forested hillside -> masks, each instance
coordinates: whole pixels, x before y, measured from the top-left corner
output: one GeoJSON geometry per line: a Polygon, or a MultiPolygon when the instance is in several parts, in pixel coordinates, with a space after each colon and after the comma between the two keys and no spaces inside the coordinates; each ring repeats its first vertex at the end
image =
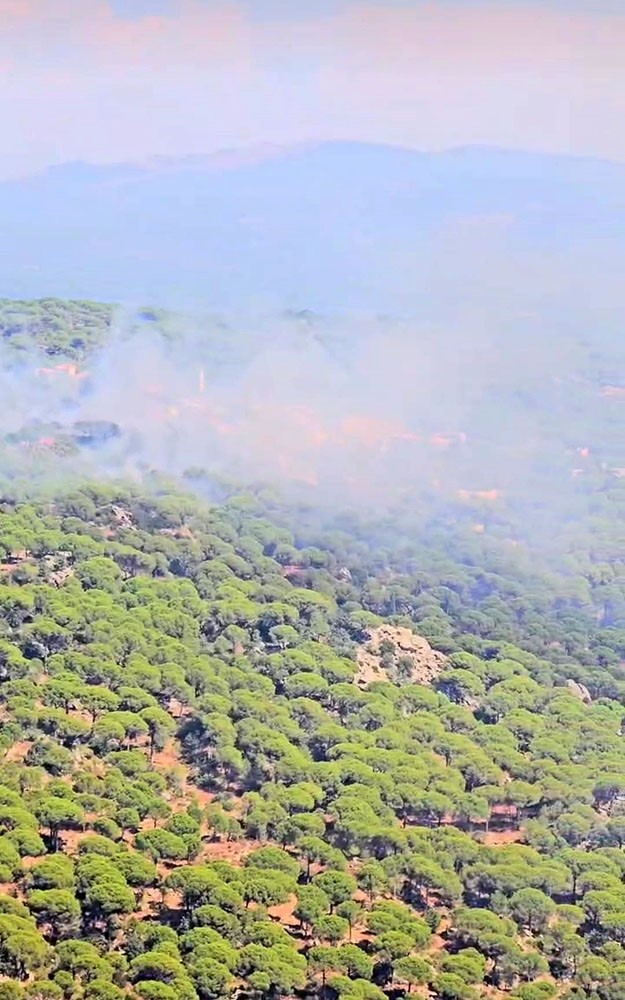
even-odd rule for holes
{"type": "Polygon", "coordinates": [[[67,359],[82,359],[103,344],[109,336],[113,311],[110,306],[89,302],[66,302],[54,299],[35,301],[17,301],[2,298],[0,302],[0,337],[15,358],[32,351],[43,356],[53,357],[57,355],[67,359]]]}
{"type": "Polygon", "coordinates": [[[192,496],[99,484],[44,502],[3,502],[2,514],[0,797],[0,995],[7,997],[173,1000],[212,1000],[237,994],[275,997],[320,993],[355,1000],[401,991],[454,1000],[511,993],[526,1000],[621,996],[625,974],[623,686],[614,649],[607,653],[586,615],[540,578],[540,592],[469,553],[455,561],[424,548],[388,554],[377,540],[359,540],[356,526],[310,545],[272,498],[238,495],[211,506],[192,496]],[[427,634],[439,653],[410,635],[427,634]]]}
{"type": "Polygon", "coordinates": [[[368,411],[371,382],[354,402],[363,412],[337,411],[329,393],[308,401],[304,389],[260,403],[243,421],[214,407],[225,398],[234,413],[253,386],[249,374],[275,322],[287,329],[281,343],[322,363],[328,352],[347,369],[359,348],[359,327],[340,330],[313,314],[286,315],[243,330],[214,316],[189,347],[189,318],[146,308],[129,313],[87,302],[1,302],[0,333],[5,348],[0,542],[0,1000],[218,1000],[229,997],[323,996],[325,1000],[378,1000],[410,993],[433,999],[621,1000],[625,989],[625,678],[624,502],[621,355],[599,336],[566,353],[558,339],[543,353],[537,339],[511,342],[524,362],[497,368],[462,433],[437,433],[430,401],[418,411],[421,433],[368,411]],[[262,450],[266,481],[256,484],[201,464],[218,436],[231,443],[238,435],[262,450]],[[292,493],[298,460],[314,471],[317,451],[332,446],[321,472],[333,479],[335,502],[321,501],[324,480],[292,493]],[[386,506],[369,489],[395,475],[403,487],[386,506]],[[159,439],[170,441],[168,479],[157,464],[159,439]],[[351,463],[360,478],[350,494],[342,465],[351,463]],[[418,471],[407,484],[393,449],[418,471]],[[281,459],[281,477],[272,479],[274,451],[281,459]],[[486,489],[504,472],[506,489],[486,489]],[[279,407],[268,424],[265,406],[279,407]]]}

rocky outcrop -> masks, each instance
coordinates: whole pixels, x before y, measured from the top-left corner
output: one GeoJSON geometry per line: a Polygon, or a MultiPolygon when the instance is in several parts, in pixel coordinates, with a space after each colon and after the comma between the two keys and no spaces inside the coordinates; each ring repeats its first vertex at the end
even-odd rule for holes
{"type": "Polygon", "coordinates": [[[586,704],[590,704],[592,702],[592,698],[588,689],[586,686],[572,679],[567,679],[565,683],[566,687],[574,696],[586,704]]]}
{"type": "Polygon", "coordinates": [[[447,658],[441,653],[433,649],[427,640],[406,627],[383,625],[369,631],[367,642],[358,648],[357,657],[359,669],[355,681],[363,687],[376,680],[429,684],[447,667],[447,658]],[[390,643],[395,651],[389,655],[390,643]]]}

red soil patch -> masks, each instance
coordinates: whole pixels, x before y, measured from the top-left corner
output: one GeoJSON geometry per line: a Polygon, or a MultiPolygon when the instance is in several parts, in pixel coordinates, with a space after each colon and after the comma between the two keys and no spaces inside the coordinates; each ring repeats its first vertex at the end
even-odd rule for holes
{"type": "Polygon", "coordinates": [[[480,834],[480,838],[481,842],[488,846],[502,846],[507,844],[523,842],[524,836],[522,829],[515,829],[513,830],[491,831],[480,834]]]}
{"type": "Polygon", "coordinates": [[[60,846],[63,853],[71,855],[77,854],[80,843],[87,837],[93,836],[93,830],[65,830],[59,839],[60,846]]]}
{"type": "Polygon", "coordinates": [[[477,500],[492,502],[502,499],[503,494],[499,489],[483,490],[477,490],[473,491],[460,489],[457,494],[459,499],[466,501],[477,500]]]}
{"type": "Polygon", "coordinates": [[[6,763],[13,762],[22,762],[33,744],[33,741],[29,740],[14,743],[7,751],[4,758],[6,763]]]}
{"type": "Polygon", "coordinates": [[[39,862],[47,859],[50,855],[42,855],[38,856],[26,856],[22,857],[22,864],[23,868],[27,870],[29,869],[39,862]]]}
{"type": "Polygon", "coordinates": [[[365,942],[369,942],[373,940],[375,936],[369,931],[368,931],[364,925],[357,925],[352,928],[351,943],[358,944],[365,942]]]}
{"type": "Polygon", "coordinates": [[[183,704],[175,698],[171,698],[169,702],[168,711],[175,718],[179,718],[191,714],[192,710],[191,706],[183,704]]]}
{"type": "Polygon", "coordinates": [[[202,808],[214,801],[214,794],[198,787],[193,783],[189,767],[181,759],[179,750],[174,740],[170,739],[163,750],[155,752],[152,759],[154,769],[166,775],[175,775],[178,779],[180,787],[180,794],[175,796],[171,803],[174,809],[186,807],[190,799],[195,799],[202,808]]]}
{"type": "Polygon", "coordinates": [[[293,564],[289,564],[282,567],[282,575],[287,578],[290,579],[290,578],[302,575],[306,572],[305,567],[293,564]]]}
{"type": "Polygon", "coordinates": [[[204,842],[200,855],[198,859],[205,862],[216,861],[225,861],[236,867],[241,865],[246,857],[253,851],[262,846],[258,841],[250,840],[241,840],[239,841],[212,841],[204,842]]]}
{"type": "Polygon", "coordinates": [[[512,819],[516,819],[518,815],[518,808],[515,804],[497,803],[491,807],[491,817],[508,817],[512,819]]]}
{"type": "Polygon", "coordinates": [[[451,918],[446,914],[442,919],[436,932],[432,936],[428,947],[428,951],[433,953],[445,950],[447,943],[445,936],[444,936],[451,926],[451,918]]]}
{"type": "Polygon", "coordinates": [[[491,998],[491,1000],[509,1000],[510,994],[493,986],[483,984],[480,988],[482,995],[491,998]]]}
{"type": "Polygon", "coordinates": [[[163,896],[161,890],[156,888],[148,888],[144,890],[141,899],[132,915],[133,918],[149,918],[160,911],[163,901],[163,896]]]}
{"type": "MultiPolygon", "coordinates": [[[[165,907],[172,910],[179,909],[182,907],[182,893],[174,889],[160,888],[150,889],[150,893],[156,893],[158,896],[159,907],[162,902],[165,907]]],[[[163,884],[172,871],[179,867],[185,867],[189,865],[189,862],[176,862],[174,863],[160,861],[156,863],[157,874],[163,884]]]]}
{"type": "Polygon", "coordinates": [[[294,910],[297,904],[297,896],[293,894],[286,903],[268,908],[268,913],[271,918],[281,923],[281,925],[289,927],[299,927],[299,920],[294,915],[294,910]]]}
{"type": "Polygon", "coordinates": [[[164,880],[168,877],[174,869],[188,866],[190,863],[186,861],[160,860],[156,862],[157,872],[160,878],[164,880]]]}
{"type": "Polygon", "coordinates": [[[43,367],[36,369],[36,375],[40,377],[44,376],[53,377],[63,375],[77,379],[83,379],[87,377],[89,373],[85,370],[80,370],[76,364],[72,363],[62,363],[52,367],[43,367]]]}

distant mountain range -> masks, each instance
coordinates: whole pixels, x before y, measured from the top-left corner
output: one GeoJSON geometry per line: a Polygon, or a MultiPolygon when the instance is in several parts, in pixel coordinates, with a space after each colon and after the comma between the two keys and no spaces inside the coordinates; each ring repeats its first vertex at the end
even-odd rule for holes
{"type": "Polygon", "coordinates": [[[616,320],[621,308],[620,275],[625,264],[625,166],[598,161],[472,148],[433,154],[355,143],[325,143],[283,148],[269,146],[202,157],[101,167],[70,163],[33,177],[0,183],[0,297],[60,296],[187,307],[342,310],[447,314],[451,303],[477,311],[484,306],[559,314],[566,299],[578,310],[603,308],[607,323],[616,320]]]}

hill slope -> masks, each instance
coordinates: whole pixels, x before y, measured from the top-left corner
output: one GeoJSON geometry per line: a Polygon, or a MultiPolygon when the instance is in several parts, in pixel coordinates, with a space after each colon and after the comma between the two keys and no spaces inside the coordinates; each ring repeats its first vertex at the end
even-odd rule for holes
{"type": "Polygon", "coordinates": [[[441,564],[440,551],[406,550],[394,569],[377,543],[340,532],[327,549],[300,543],[277,510],[248,494],[210,507],[191,497],[93,485],[44,503],[1,504],[0,670],[0,990],[6,999],[211,1000],[253,996],[380,1000],[413,990],[437,1000],[497,999],[513,988],[518,1000],[550,1000],[571,988],[577,1000],[610,1000],[622,990],[625,961],[621,927],[625,910],[622,747],[623,681],[582,665],[601,654],[583,613],[544,582],[542,609],[528,586],[489,570],[485,556],[441,564]],[[411,631],[435,630],[447,653],[429,684],[412,682],[404,652],[418,641],[411,631]],[[376,646],[385,678],[368,682],[358,672],[357,651],[385,617],[384,636],[376,646]],[[592,686],[591,694],[569,681],[571,669],[592,686]]]}
{"type": "MultiPolygon", "coordinates": [[[[564,286],[574,295],[580,279],[585,290],[579,302],[602,301],[604,313],[615,295],[604,265],[614,275],[625,253],[625,168],[607,163],[478,149],[432,154],[348,142],[279,150],[253,160],[214,158],[101,168],[69,164],[39,176],[0,184],[0,233],[4,250],[0,294],[25,297],[50,295],[181,304],[249,305],[392,310],[447,308],[450,295],[470,302],[486,293],[506,302],[514,289],[517,310],[536,298],[536,290],[530,293],[524,268],[535,267],[532,283],[541,296],[564,286]]],[[[554,298],[557,313],[565,307],[554,298]]]]}

